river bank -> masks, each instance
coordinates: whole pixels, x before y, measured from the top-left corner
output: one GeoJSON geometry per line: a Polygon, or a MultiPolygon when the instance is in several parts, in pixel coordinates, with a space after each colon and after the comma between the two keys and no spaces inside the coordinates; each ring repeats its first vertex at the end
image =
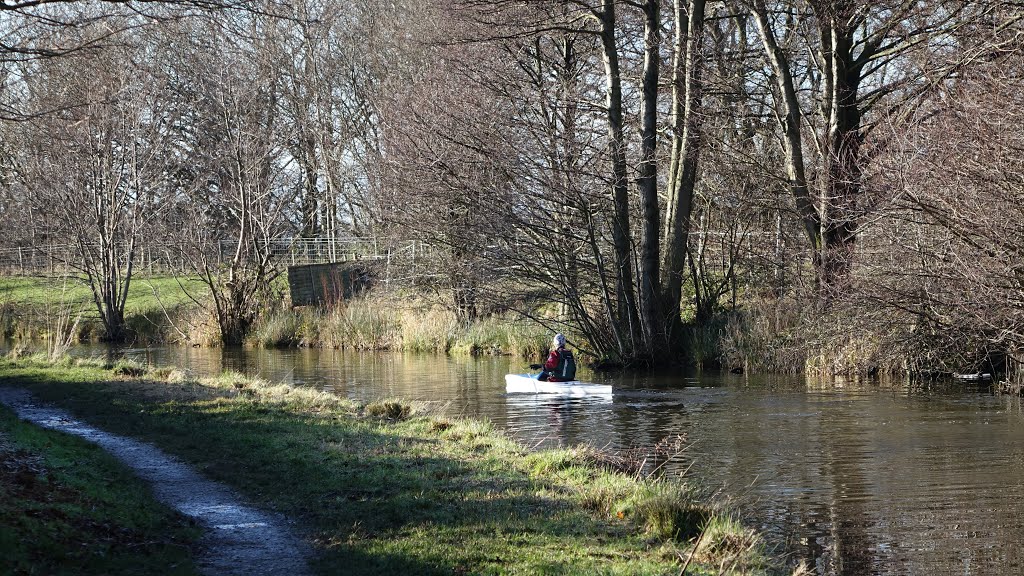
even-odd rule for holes
{"type": "MultiPolygon", "coordinates": [[[[0,338],[12,340],[46,340],[72,343],[96,341],[103,337],[103,329],[97,313],[92,294],[84,278],[72,275],[59,276],[0,276],[0,338]]],[[[201,293],[203,287],[197,278],[183,276],[150,276],[135,278],[125,300],[125,319],[128,331],[139,343],[180,342],[183,336],[176,327],[185,328],[192,326],[197,307],[191,296],[201,293]]]]}
{"type": "MultiPolygon", "coordinates": [[[[837,304],[817,320],[805,299],[796,294],[781,298],[749,297],[729,311],[722,310],[698,323],[686,310],[682,348],[671,355],[675,362],[702,369],[718,369],[766,374],[804,374],[817,377],[930,377],[963,373],[1005,373],[1008,364],[964,352],[933,351],[898,330],[883,334],[885,323],[861,313],[859,306],[837,304]]],[[[426,293],[374,290],[327,307],[291,307],[285,295],[286,285],[277,285],[280,297],[258,314],[243,344],[248,348],[286,348],[433,353],[457,356],[506,356],[538,362],[546,354],[553,331],[561,328],[555,309],[534,309],[535,320],[510,311],[492,311],[470,320],[461,319],[426,293]]],[[[103,329],[82,278],[0,277],[0,339],[32,345],[43,340],[56,355],[74,344],[102,340],[103,329]]],[[[204,304],[208,289],[196,278],[182,276],[136,277],[125,303],[128,340],[118,344],[133,347],[167,344],[206,347],[221,347],[219,332],[211,310],[204,304]]],[[[578,333],[566,332],[584,361],[597,364],[600,360],[581,353],[591,348],[578,333]]],[[[1017,394],[1021,388],[1019,373],[998,375],[1006,388],[1017,394]]]]}
{"type": "MultiPolygon", "coordinates": [[[[460,320],[455,314],[416,294],[372,293],[324,308],[288,306],[284,296],[285,287],[278,287],[282,294],[280,303],[261,312],[244,343],[252,348],[312,348],[439,353],[457,355],[505,355],[538,360],[546,353],[552,332],[539,324],[508,313],[489,314],[470,321],[460,320]]],[[[0,277],[0,339],[28,342],[46,340],[51,348],[101,340],[104,334],[89,292],[82,278],[0,277]]],[[[141,277],[134,280],[126,301],[125,316],[129,346],[164,344],[220,346],[219,336],[213,314],[204,304],[208,290],[196,277],[141,277]]]]}
{"type": "Polygon", "coordinates": [[[190,463],[208,477],[226,483],[265,508],[295,518],[318,553],[313,568],[324,574],[343,568],[354,574],[421,573],[537,573],[676,574],[692,554],[691,573],[698,562],[715,574],[722,565],[737,573],[783,572],[755,533],[741,526],[729,513],[699,498],[694,487],[635,476],[614,467],[596,451],[580,448],[532,453],[483,422],[448,417],[427,404],[412,405],[395,401],[361,405],[327,394],[228,375],[212,380],[197,380],[169,369],[126,378],[93,363],[68,361],[58,367],[24,360],[0,364],[0,385],[19,385],[104,429],[146,440],[190,463]]]}

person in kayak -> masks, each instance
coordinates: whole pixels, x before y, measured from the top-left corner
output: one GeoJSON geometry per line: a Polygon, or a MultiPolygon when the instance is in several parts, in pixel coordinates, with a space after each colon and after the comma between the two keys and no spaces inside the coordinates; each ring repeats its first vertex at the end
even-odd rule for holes
{"type": "Polygon", "coordinates": [[[552,349],[543,365],[543,371],[538,375],[538,380],[557,382],[565,382],[575,380],[576,364],[572,351],[565,348],[566,344],[566,339],[564,335],[560,333],[554,336],[552,343],[552,349]]]}

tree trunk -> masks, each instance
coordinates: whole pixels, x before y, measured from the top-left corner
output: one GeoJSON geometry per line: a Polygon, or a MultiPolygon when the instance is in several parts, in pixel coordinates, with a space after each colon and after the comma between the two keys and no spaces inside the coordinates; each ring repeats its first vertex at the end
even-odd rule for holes
{"type": "Polygon", "coordinates": [[[299,235],[303,238],[317,239],[321,237],[321,227],[319,205],[320,196],[319,189],[319,169],[316,163],[316,154],[312,138],[306,140],[304,136],[305,143],[302,145],[299,153],[302,159],[302,177],[301,206],[302,228],[299,235]]]}
{"type": "MultiPolygon", "coordinates": [[[[823,60],[827,64],[825,88],[828,92],[823,100],[828,107],[828,132],[826,137],[825,164],[827,190],[822,209],[822,245],[821,272],[822,286],[828,297],[841,288],[844,278],[848,275],[855,243],[857,223],[856,211],[862,183],[862,170],[860,154],[861,135],[861,114],[858,104],[858,94],[862,65],[853,55],[853,32],[850,28],[848,12],[854,8],[848,3],[843,3],[831,13],[821,15],[824,40],[827,36],[829,53],[823,60]]],[[[861,59],[869,57],[869,47],[861,59]]]]}
{"type": "Polygon", "coordinates": [[[790,190],[793,196],[806,233],[814,254],[815,265],[820,269],[822,250],[821,216],[811,196],[806,177],[803,153],[801,130],[801,115],[795,87],[787,58],[777,41],[762,0],[755,0],[751,3],[753,15],[758,25],[766,56],[772,69],[781,105],[778,118],[783,131],[787,174],[790,190]]]}
{"type": "Polygon", "coordinates": [[[672,164],[668,181],[669,194],[666,212],[662,302],[668,318],[668,341],[675,341],[681,333],[680,311],[693,200],[697,181],[697,172],[701,140],[697,120],[701,105],[701,70],[703,63],[701,53],[706,0],[691,0],[684,10],[684,0],[674,0],[676,27],[674,46],[672,113],[673,123],[672,164]]]}
{"type": "Polygon", "coordinates": [[[658,300],[660,296],[660,240],[659,235],[660,221],[658,199],[657,166],[656,152],[657,141],[658,91],[661,40],[660,27],[660,0],[649,0],[643,5],[645,50],[642,83],[642,107],[641,158],[638,183],[641,203],[642,226],[641,249],[639,265],[640,310],[645,353],[657,358],[667,349],[666,332],[658,300]]]}
{"type": "Polygon", "coordinates": [[[638,347],[639,323],[633,281],[633,270],[631,257],[627,169],[625,146],[623,131],[622,93],[616,37],[616,22],[615,5],[618,0],[602,0],[602,9],[600,13],[602,47],[606,76],[606,99],[610,155],[612,168],[613,240],[615,260],[617,307],[617,316],[614,320],[621,326],[623,334],[628,335],[628,354],[632,355],[638,347]]]}

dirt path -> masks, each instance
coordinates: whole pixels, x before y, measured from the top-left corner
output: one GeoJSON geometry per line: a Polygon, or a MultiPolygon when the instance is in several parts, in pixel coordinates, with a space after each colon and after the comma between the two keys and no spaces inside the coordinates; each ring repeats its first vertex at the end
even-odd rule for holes
{"type": "Polygon", "coordinates": [[[148,444],[102,431],[76,420],[67,412],[48,406],[37,404],[27,390],[0,387],[0,402],[15,411],[20,418],[41,426],[80,436],[102,447],[134,470],[139,477],[151,483],[156,498],[209,528],[202,542],[203,549],[196,561],[203,573],[214,575],[303,575],[309,573],[304,546],[285,525],[286,519],[259,511],[247,505],[227,487],[201,477],[186,465],[148,444]]]}

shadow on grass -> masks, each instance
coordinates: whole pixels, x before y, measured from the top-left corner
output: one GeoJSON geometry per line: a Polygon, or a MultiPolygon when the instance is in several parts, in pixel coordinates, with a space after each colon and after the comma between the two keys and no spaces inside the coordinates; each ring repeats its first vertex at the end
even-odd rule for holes
{"type": "Polygon", "coordinates": [[[199,573],[188,556],[200,532],[184,517],[156,501],[147,486],[112,456],[93,444],[74,436],[41,428],[22,422],[6,407],[0,406],[0,519],[0,574],[117,574],[190,575],[199,573]]]}
{"type": "Polygon", "coordinates": [[[603,521],[580,506],[576,495],[559,482],[535,478],[514,462],[522,452],[499,437],[434,427],[425,419],[389,424],[345,414],[296,412],[283,405],[251,402],[234,398],[193,400],[186,386],[158,383],[176,392],[158,400],[136,391],[143,383],[68,377],[62,380],[46,370],[8,370],[0,379],[0,385],[30,388],[41,400],[57,404],[102,429],[151,442],[196,467],[204,475],[232,486],[257,503],[294,518],[319,551],[318,568],[323,573],[370,574],[508,573],[510,566],[527,573],[664,573],[665,563],[658,568],[632,557],[647,546],[624,522],[603,521]]]}

